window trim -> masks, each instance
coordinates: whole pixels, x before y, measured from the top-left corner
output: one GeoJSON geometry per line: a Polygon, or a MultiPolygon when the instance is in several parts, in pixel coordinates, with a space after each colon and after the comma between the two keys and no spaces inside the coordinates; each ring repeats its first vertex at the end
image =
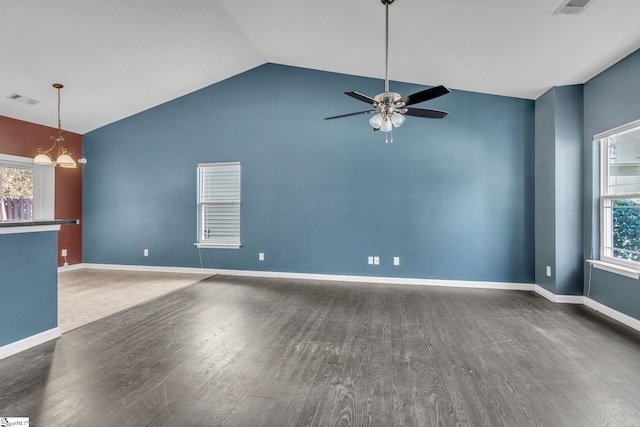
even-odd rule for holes
{"type": "MultiPolygon", "coordinates": [[[[600,177],[599,195],[599,238],[600,242],[599,247],[600,250],[599,259],[595,260],[587,260],[592,266],[610,272],[639,280],[640,278],[640,262],[629,261],[606,255],[607,242],[611,240],[612,236],[608,236],[605,231],[612,222],[612,211],[607,203],[617,199],[640,199],[640,193],[615,194],[615,195],[608,194],[608,189],[610,177],[610,172],[609,151],[607,139],[615,135],[628,131],[640,128],[640,120],[635,121],[593,136],[594,142],[599,143],[600,162],[599,179],[600,177]]],[[[610,241],[609,247],[614,246],[610,241]]]]}
{"type": "Polygon", "coordinates": [[[33,220],[50,220],[54,219],[55,211],[55,169],[56,163],[54,162],[50,165],[34,165],[33,158],[3,154],[0,153],[0,165],[18,168],[32,169],[34,173],[34,187],[33,220]]]}
{"type": "Polygon", "coordinates": [[[197,169],[197,210],[196,214],[197,224],[197,233],[195,246],[199,248],[240,249],[241,245],[241,229],[240,225],[241,215],[241,162],[217,162],[215,163],[199,163],[197,169]],[[239,189],[238,194],[238,198],[236,201],[225,203],[237,205],[238,217],[238,237],[237,241],[230,242],[214,241],[201,241],[203,220],[202,215],[202,206],[216,203],[214,202],[202,202],[202,168],[211,167],[220,167],[224,166],[237,166],[238,182],[239,189]]]}
{"type": "Polygon", "coordinates": [[[595,141],[599,141],[603,139],[626,131],[636,129],[634,128],[640,127],[640,119],[617,127],[599,134],[594,135],[593,140],[595,141]]]}

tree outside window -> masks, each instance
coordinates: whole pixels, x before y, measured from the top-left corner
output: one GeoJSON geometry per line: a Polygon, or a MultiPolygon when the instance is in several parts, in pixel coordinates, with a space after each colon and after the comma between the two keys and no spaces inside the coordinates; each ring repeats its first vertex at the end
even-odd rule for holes
{"type": "Polygon", "coordinates": [[[33,169],[0,166],[0,219],[31,219],[33,216],[33,204],[34,190],[33,169]]]}

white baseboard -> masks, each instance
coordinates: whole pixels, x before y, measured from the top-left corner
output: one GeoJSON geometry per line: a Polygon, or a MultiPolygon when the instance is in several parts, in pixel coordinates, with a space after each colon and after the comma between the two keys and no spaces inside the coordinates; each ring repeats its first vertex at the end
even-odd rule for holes
{"type": "Polygon", "coordinates": [[[574,304],[584,304],[584,297],[579,295],[556,295],[556,298],[555,303],[574,304]]]}
{"type": "Polygon", "coordinates": [[[81,269],[83,268],[83,264],[75,264],[64,267],[58,267],[58,273],[69,271],[71,271],[81,269]]]}
{"type": "Polygon", "coordinates": [[[538,285],[534,285],[534,292],[555,303],[555,299],[556,295],[553,293],[538,285]]]}
{"type": "Polygon", "coordinates": [[[254,277],[333,281],[358,282],[384,284],[395,284],[425,286],[436,286],[511,290],[525,290],[530,291],[534,290],[534,285],[526,283],[467,281],[387,277],[319,274],[263,271],[245,270],[207,269],[179,267],[165,267],[130,265],[96,264],[84,263],[83,268],[156,272],[189,273],[254,277]]]}
{"type": "Polygon", "coordinates": [[[84,269],[116,270],[127,271],[161,272],[174,273],[183,273],[187,274],[191,273],[196,274],[211,274],[209,275],[222,274],[223,270],[203,268],[181,267],[150,266],[138,265],[99,264],[92,263],[83,263],[79,265],[84,269]]]}
{"type": "Polygon", "coordinates": [[[589,298],[584,297],[584,304],[588,307],[632,328],[636,330],[640,331],[640,320],[634,318],[611,308],[607,306],[589,298]]]}
{"type": "Polygon", "coordinates": [[[535,285],[535,292],[549,300],[556,303],[582,304],[636,330],[640,331],[640,320],[634,318],[609,307],[585,296],[576,296],[556,295],[538,285],[535,285]]]}
{"type": "Polygon", "coordinates": [[[49,330],[0,347],[0,359],[2,359],[18,353],[51,340],[59,338],[62,335],[57,327],[49,330]]]}
{"type": "Polygon", "coordinates": [[[532,291],[555,303],[576,304],[584,304],[628,326],[640,331],[640,321],[583,296],[577,295],[557,295],[538,285],[523,283],[466,281],[385,277],[336,275],[262,271],[211,269],[180,267],[169,267],[83,263],[72,266],[77,268],[161,272],[211,274],[256,277],[292,279],[319,280],[334,281],[413,285],[422,286],[436,286],[511,290],[532,291]]]}
{"type": "Polygon", "coordinates": [[[534,292],[555,303],[578,304],[584,304],[584,297],[580,295],[576,296],[568,295],[557,295],[538,285],[534,285],[534,292]]]}

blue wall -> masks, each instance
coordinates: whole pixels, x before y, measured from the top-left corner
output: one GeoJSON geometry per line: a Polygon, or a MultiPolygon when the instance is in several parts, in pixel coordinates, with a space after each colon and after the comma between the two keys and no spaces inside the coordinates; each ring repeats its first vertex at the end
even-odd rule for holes
{"type": "MultiPolygon", "coordinates": [[[[599,212],[598,208],[599,178],[598,148],[593,141],[593,136],[621,125],[640,119],[640,49],[584,84],[584,177],[583,191],[584,219],[584,233],[583,254],[585,259],[599,258],[599,212]]],[[[640,285],[639,281],[597,269],[590,271],[590,267],[585,263],[585,295],[589,290],[589,280],[591,276],[590,297],[595,300],[614,309],[640,320],[640,285]]]]}
{"type": "MultiPolygon", "coordinates": [[[[240,161],[242,165],[241,250],[202,249],[203,267],[211,268],[532,283],[534,276],[533,199],[534,181],[534,101],[459,91],[418,106],[448,110],[451,114],[441,121],[409,117],[394,133],[395,144],[385,144],[383,133],[371,131],[366,115],[324,122],[323,117],[368,109],[366,105],[341,93],[350,89],[373,96],[383,90],[381,80],[268,64],[84,135],[83,152],[89,162],[83,169],[83,262],[188,267],[200,267],[196,238],[196,165],[200,162],[240,161]],[[381,266],[367,266],[367,256],[380,256],[381,266]],[[401,266],[392,266],[392,256],[401,256],[401,266]],[[265,262],[258,261],[258,252],[265,252],[265,262]],[[149,257],[142,257],[144,247],[149,249],[149,257]]],[[[391,89],[402,94],[410,94],[425,87],[392,82],[391,89]]]]}
{"type": "Polygon", "coordinates": [[[556,268],[556,261],[555,184],[556,165],[555,152],[556,105],[556,91],[554,87],[536,100],[535,105],[535,283],[553,293],[556,292],[555,276],[556,268]],[[551,266],[552,276],[546,276],[546,266],[551,266]]]}
{"type": "Polygon", "coordinates": [[[563,295],[581,295],[583,287],[582,264],[582,218],[581,193],[575,190],[581,188],[582,176],[583,105],[583,85],[553,87],[536,101],[535,126],[535,282],[552,293],[563,295]],[[551,276],[547,276],[546,270],[547,266],[551,267],[551,276]]]}
{"type": "Polygon", "coordinates": [[[0,347],[31,336],[57,327],[57,231],[11,234],[0,234],[0,299],[2,306],[0,310],[0,347]]]}
{"type": "Polygon", "coordinates": [[[556,228],[556,268],[555,272],[556,284],[556,295],[582,295],[583,287],[583,260],[581,252],[582,244],[582,198],[579,191],[582,181],[583,104],[583,85],[578,85],[556,87],[556,130],[555,157],[556,161],[555,184],[556,228]]]}

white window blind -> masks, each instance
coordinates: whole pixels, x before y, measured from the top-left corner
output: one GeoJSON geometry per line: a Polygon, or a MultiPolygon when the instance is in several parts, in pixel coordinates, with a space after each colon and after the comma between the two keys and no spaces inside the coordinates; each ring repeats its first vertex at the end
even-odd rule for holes
{"type": "Polygon", "coordinates": [[[210,163],[198,165],[198,242],[195,244],[199,247],[240,248],[240,213],[241,191],[241,168],[239,162],[230,162],[228,163],[210,163]]]}

